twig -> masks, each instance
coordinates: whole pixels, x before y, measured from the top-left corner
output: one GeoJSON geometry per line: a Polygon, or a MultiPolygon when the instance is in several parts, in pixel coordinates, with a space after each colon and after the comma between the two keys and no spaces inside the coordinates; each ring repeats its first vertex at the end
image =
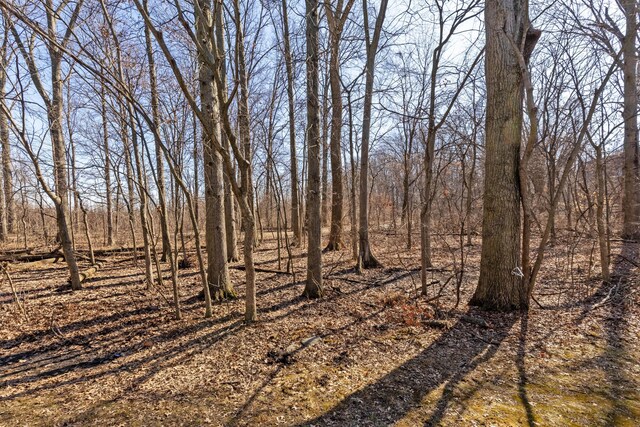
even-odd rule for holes
{"type": "Polygon", "coordinates": [[[4,276],[8,281],[15,301],[23,315],[26,321],[29,321],[29,318],[27,314],[26,310],[24,306],[20,300],[16,291],[14,284],[10,275],[8,271],[8,263],[1,263],[0,268],[4,276]]]}
{"type": "Polygon", "coordinates": [[[593,310],[603,305],[610,299],[613,292],[613,291],[617,289],[620,283],[621,282],[617,282],[619,283],[612,287],[611,288],[605,298],[602,299],[602,300],[595,304],[591,306],[590,310],[593,310]]]}

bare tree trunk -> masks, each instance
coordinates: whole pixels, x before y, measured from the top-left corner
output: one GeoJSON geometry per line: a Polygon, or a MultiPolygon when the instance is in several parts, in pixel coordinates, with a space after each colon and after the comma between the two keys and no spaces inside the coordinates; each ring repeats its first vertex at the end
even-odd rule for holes
{"type": "MultiPolygon", "coordinates": [[[[550,206],[552,202],[555,197],[556,183],[557,177],[556,166],[555,153],[552,153],[550,160],[548,171],[548,180],[549,196],[550,206]]],[[[555,225],[556,221],[555,216],[555,211],[548,207],[549,215],[548,220],[551,221],[551,237],[550,244],[553,245],[556,239],[556,229],[555,225]]]]}
{"type": "Polygon", "coordinates": [[[610,261],[610,257],[608,247],[608,236],[605,219],[605,182],[604,167],[603,146],[599,145],[595,147],[596,151],[596,181],[597,197],[596,217],[601,269],[603,282],[609,282],[610,278],[610,271],[609,267],[610,261]]]}
{"type": "MultiPolygon", "coordinates": [[[[221,158],[214,145],[213,137],[220,141],[220,106],[216,93],[217,89],[213,71],[205,60],[201,60],[199,73],[201,105],[207,121],[206,128],[214,130],[214,137],[207,132],[203,132],[204,149],[206,225],[206,240],[208,264],[208,271],[207,276],[211,294],[213,299],[222,299],[236,296],[230,281],[227,262],[226,241],[224,218],[224,181],[221,158]]],[[[210,45],[214,42],[207,34],[207,27],[214,24],[211,10],[206,1],[201,1],[200,5],[204,15],[197,25],[198,37],[210,45]]]]}
{"type": "MultiPolygon", "coordinates": [[[[15,203],[13,199],[13,184],[11,150],[9,138],[9,131],[7,121],[7,117],[0,117],[0,142],[2,150],[2,170],[3,182],[4,204],[3,227],[6,220],[7,233],[14,233],[15,211],[15,203]]],[[[8,65],[7,46],[9,33],[9,28],[8,19],[4,12],[1,12],[5,23],[3,44],[1,49],[0,66],[0,102],[5,103],[6,68],[8,65]]]]}
{"type": "Polygon", "coordinates": [[[487,94],[485,178],[481,265],[479,282],[470,304],[490,309],[509,310],[528,307],[528,292],[522,282],[520,266],[521,235],[520,222],[520,206],[521,200],[518,174],[523,115],[522,105],[523,97],[523,77],[512,42],[519,46],[526,30],[525,26],[528,21],[527,0],[512,0],[505,2],[489,2],[485,5],[486,47],[485,67],[487,94]]]}
{"type": "Polygon", "coordinates": [[[198,137],[198,124],[196,116],[194,112],[193,119],[193,141],[194,183],[193,195],[194,203],[194,212],[196,220],[196,226],[199,222],[199,190],[200,186],[199,181],[200,181],[199,172],[199,164],[200,150],[197,148],[200,146],[201,142],[198,137]]]}
{"type": "Polygon", "coordinates": [[[475,118],[475,111],[474,113],[474,124],[473,137],[471,142],[472,146],[472,155],[470,171],[466,178],[467,182],[467,190],[465,207],[466,229],[466,246],[472,246],[472,233],[473,231],[470,224],[473,204],[473,193],[477,156],[477,140],[476,142],[477,128],[475,118]]]}
{"type": "MultiPolygon", "coordinates": [[[[421,212],[421,226],[420,230],[421,240],[421,285],[423,294],[427,294],[427,269],[432,266],[431,257],[431,213],[434,190],[433,189],[433,164],[434,160],[436,131],[435,126],[435,120],[432,114],[430,114],[426,142],[424,165],[425,172],[424,183],[424,203],[421,212]]],[[[432,83],[432,92],[431,103],[435,102],[435,84],[432,83]]]]}
{"type": "Polygon", "coordinates": [[[638,4],[636,0],[624,0],[620,2],[624,9],[626,24],[626,32],[622,43],[623,55],[624,92],[623,108],[624,130],[624,180],[623,213],[624,217],[623,228],[623,237],[629,239],[640,240],[640,155],[638,143],[638,115],[637,62],[636,40],[638,32],[637,23],[638,4]]]}
{"type": "Polygon", "coordinates": [[[354,151],[354,132],[353,115],[351,99],[351,92],[347,90],[347,101],[349,120],[349,143],[350,165],[351,171],[350,175],[351,179],[350,192],[350,217],[352,256],[353,261],[357,261],[358,257],[358,227],[356,187],[357,187],[357,164],[354,151]]]}
{"type": "Polygon", "coordinates": [[[368,220],[369,204],[369,187],[368,183],[369,171],[369,152],[371,116],[375,64],[375,58],[377,53],[380,36],[387,8],[388,0],[382,0],[380,6],[374,29],[373,38],[369,38],[369,26],[367,1],[363,0],[363,8],[367,59],[366,64],[366,76],[364,100],[361,152],[359,218],[359,253],[357,265],[358,269],[379,267],[381,265],[371,252],[369,240],[369,224],[368,220]]]}
{"type": "MultiPolygon", "coordinates": [[[[224,215],[227,252],[227,258],[229,262],[237,261],[239,258],[237,246],[236,225],[236,215],[233,197],[229,182],[230,178],[226,173],[224,176],[224,215]]],[[[222,3],[215,8],[215,24],[217,48],[219,52],[226,52],[225,45],[224,17],[222,3]]],[[[226,96],[227,90],[227,73],[226,56],[222,54],[219,58],[220,74],[223,85],[222,90],[226,96]]],[[[227,133],[221,132],[221,143],[223,148],[229,150],[229,145],[226,134],[227,133]]],[[[224,102],[227,101],[225,96],[224,102]]]]}
{"type": "Polygon", "coordinates": [[[73,200],[73,208],[70,208],[71,230],[72,239],[74,243],[74,251],[76,241],[75,234],[78,230],[80,221],[79,196],[77,184],[76,149],[74,139],[74,127],[72,121],[71,100],[71,93],[69,84],[70,80],[66,78],[67,82],[67,87],[66,94],[67,98],[65,104],[67,108],[65,124],[67,128],[68,144],[68,148],[70,151],[70,155],[67,160],[67,167],[70,172],[68,185],[70,189],[69,196],[70,205],[73,200]]]}
{"type": "Polygon", "coordinates": [[[334,12],[329,1],[324,4],[329,27],[330,43],[329,80],[331,91],[331,105],[332,105],[330,146],[331,150],[332,200],[331,217],[331,224],[329,240],[325,250],[341,250],[344,245],[342,239],[343,217],[343,200],[344,196],[343,175],[341,142],[342,132],[342,121],[343,107],[340,74],[340,42],[344,25],[355,0],[349,0],[342,11],[342,0],[339,0],[334,12]]]}
{"type": "MultiPolygon", "coordinates": [[[[162,252],[161,261],[166,261],[170,246],[166,205],[166,194],[164,172],[164,165],[162,152],[159,141],[156,141],[155,150],[155,154],[158,194],[160,209],[160,220],[162,239],[162,252]]],[[[149,79],[151,98],[151,104],[152,118],[155,124],[159,124],[161,120],[159,109],[159,104],[155,61],[151,36],[149,29],[145,25],[145,36],[146,50],[149,72],[149,79]]],[[[143,1],[145,11],[148,7],[147,0],[143,1]]]]}
{"type": "Polygon", "coordinates": [[[0,50],[0,102],[3,106],[3,111],[0,115],[0,144],[2,151],[2,174],[3,188],[0,195],[0,241],[5,242],[8,232],[12,230],[13,225],[12,186],[10,147],[8,121],[4,111],[10,111],[6,103],[5,93],[6,75],[6,71],[8,64],[7,48],[9,31],[8,32],[9,24],[6,20],[8,18],[2,13],[3,22],[4,22],[3,41],[0,50]]]}
{"type": "Polygon", "coordinates": [[[108,130],[108,120],[106,102],[105,83],[104,79],[101,79],[101,112],[102,118],[103,146],[105,162],[104,165],[106,208],[107,238],[107,246],[112,246],[114,243],[114,235],[112,207],[111,182],[111,165],[108,130]]]}
{"type": "MultiPolygon", "coordinates": [[[[70,235],[69,222],[68,186],[67,175],[66,147],[61,123],[63,115],[62,105],[63,101],[63,83],[61,75],[62,53],[57,46],[50,45],[49,50],[51,65],[52,88],[51,97],[51,102],[48,112],[51,139],[52,144],[56,193],[60,201],[56,205],[56,216],[59,235],[66,261],[69,268],[71,285],[73,290],[81,289],[81,285],[78,267],[75,254],[73,249],[74,243],[70,235]]],[[[49,31],[56,35],[56,19],[48,8],[49,31]]],[[[47,0],[48,5],[52,0],[47,0]]]]}
{"type": "MultiPolygon", "coordinates": [[[[256,241],[256,230],[253,200],[253,186],[251,162],[252,154],[250,133],[249,100],[249,87],[245,56],[244,35],[240,13],[240,8],[238,0],[234,0],[234,14],[236,29],[236,42],[238,79],[240,87],[240,93],[238,109],[238,127],[241,144],[240,148],[235,140],[232,145],[240,170],[241,184],[239,189],[236,185],[234,191],[237,196],[245,229],[243,252],[245,271],[246,292],[245,309],[245,321],[249,323],[257,320],[256,286],[253,254],[256,241]]],[[[225,117],[226,130],[230,132],[229,118],[225,111],[225,117]]],[[[231,172],[230,158],[226,156],[227,172],[231,172]]]]}
{"type": "Polygon", "coordinates": [[[287,6],[287,0],[282,0],[282,11],[284,32],[283,36],[284,40],[284,51],[287,79],[287,87],[289,122],[290,163],[291,185],[291,216],[292,228],[294,236],[294,243],[298,244],[302,241],[301,227],[300,202],[298,178],[298,170],[296,148],[294,91],[293,87],[294,83],[293,64],[291,53],[287,6]]]}
{"type": "MultiPolygon", "coordinates": [[[[50,190],[41,173],[38,160],[26,139],[22,138],[22,142],[32,161],[38,180],[55,205],[58,234],[70,273],[71,286],[73,290],[81,289],[81,283],[76,258],[73,249],[73,243],[69,230],[69,215],[66,147],[62,130],[63,104],[63,83],[61,75],[62,59],[61,47],[65,47],[69,40],[71,32],[77,20],[83,1],[76,3],[69,19],[66,23],[65,37],[59,41],[57,23],[57,16],[54,12],[52,0],[45,0],[45,10],[47,18],[47,35],[49,39],[46,47],[49,54],[49,70],[51,78],[51,92],[49,96],[40,78],[40,74],[36,65],[32,45],[29,46],[29,51],[25,48],[15,27],[10,27],[20,50],[28,66],[30,75],[35,87],[46,105],[52,150],[55,191],[50,190]]],[[[8,113],[2,104],[6,119],[10,120],[8,113]]]]}
{"type": "Polygon", "coordinates": [[[147,290],[151,290],[153,286],[153,280],[152,265],[150,243],[150,232],[148,223],[147,210],[148,196],[146,179],[143,170],[144,166],[141,158],[138,140],[138,135],[135,123],[134,113],[129,103],[128,108],[132,141],[132,147],[137,175],[137,185],[140,204],[140,221],[143,240],[143,250],[145,262],[145,270],[146,286],[147,290]]]}
{"type": "Polygon", "coordinates": [[[136,235],[135,228],[136,230],[135,207],[136,201],[134,183],[134,173],[131,161],[131,151],[129,135],[127,130],[126,115],[127,113],[121,105],[120,118],[121,133],[123,145],[123,154],[125,165],[125,176],[127,184],[127,195],[128,199],[127,204],[128,216],[134,251],[134,255],[133,259],[134,265],[137,265],[137,257],[136,253],[137,249],[136,235]]]}
{"type": "Polygon", "coordinates": [[[89,251],[89,257],[91,265],[95,265],[96,263],[90,231],[89,224],[87,216],[88,216],[88,212],[86,208],[83,204],[80,194],[77,194],[77,198],[79,205],[80,210],[82,211],[83,223],[85,231],[85,235],[89,251]]]}
{"type": "MultiPolygon", "coordinates": [[[[178,284],[177,261],[177,248],[175,252],[170,239],[167,241],[168,247],[167,255],[170,267],[174,309],[174,315],[178,321],[182,317],[178,284]]],[[[186,186],[181,187],[183,184],[180,180],[182,169],[175,168],[171,161],[167,161],[171,174],[170,186],[175,181],[174,206],[176,210],[181,209],[184,214],[184,203],[180,203],[180,208],[178,206],[179,190],[182,189],[185,194],[186,203],[191,214],[193,213],[193,205],[186,186]]],[[[150,220],[154,258],[159,287],[163,287],[163,275],[161,266],[156,247],[153,230],[153,222],[150,220]]],[[[151,119],[151,129],[154,135],[155,147],[162,154],[164,154],[164,146],[159,134],[156,122],[151,119]]],[[[197,228],[197,223],[193,222],[197,245],[196,252],[202,269],[201,273],[205,279],[202,283],[206,283],[206,276],[204,269],[199,241],[199,232],[197,228]]],[[[147,142],[144,133],[141,133],[142,144],[150,162],[151,160],[147,142]]],[[[159,198],[160,208],[168,213],[166,198],[159,198]]],[[[176,214],[175,231],[179,225],[182,234],[183,218],[183,213],[178,221],[176,214]]],[[[210,298],[209,296],[207,309],[210,317],[211,311],[210,298]]],[[[148,208],[147,212],[148,218],[152,218],[148,208]]],[[[174,233],[174,242],[176,239],[176,230],[174,233]]],[[[182,242],[184,248],[184,236],[182,242]]],[[[190,218],[194,218],[193,214],[190,218]]]]}
{"type": "Polygon", "coordinates": [[[328,164],[329,146],[328,142],[329,128],[328,122],[329,112],[328,94],[329,84],[328,78],[327,77],[323,89],[322,105],[321,116],[322,120],[321,135],[321,145],[322,143],[321,158],[322,172],[321,179],[321,222],[322,226],[327,226],[329,217],[328,212],[329,191],[328,193],[328,164]]]}
{"type": "MultiPolygon", "coordinates": [[[[129,111],[130,103],[120,100],[119,122],[123,148],[123,155],[125,163],[125,170],[127,183],[128,199],[125,203],[127,208],[133,247],[133,263],[137,267],[137,247],[135,230],[136,226],[134,207],[135,205],[134,174],[131,162],[130,142],[127,129],[129,125],[130,116],[129,111]]],[[[104,0],[100,0],[100,5],[104,16],[105,22],[109,29],[114,43],[115,51],[115,59],[118,75],[120,80],[124,85],[125,79],[125,74],[123,68],[122,54],[120,42],[111,17],[104,0]]],[[[125,197],[124,190],[122,190],[123,200],[125,197]]]]}
{"type": "Polygon", "coordinates": [[[307,132],[308,154],[308,181],[307,200],[308,222],[307,226],[308,234],[307,279],[303,295],[309,298],[319,298],[323,295],[322,278],[321,224],[321,193],[320,156],[321,151],[319,105],[318,100],[319,78],[319,50],[318,35],[319,31],[318,0],[306,0],[306,35],[307,51],[306,55],[307,93],[307,132]]]}

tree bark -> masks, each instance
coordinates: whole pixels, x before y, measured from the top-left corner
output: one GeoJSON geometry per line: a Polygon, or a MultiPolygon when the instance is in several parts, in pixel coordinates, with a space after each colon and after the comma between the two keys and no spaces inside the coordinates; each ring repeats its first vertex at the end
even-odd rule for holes
{"type": "Polygon", "coordinates": [[[321,126],[321,142],[322,146],[321,155],[321,218],[322,226],[326,226],[329,222],[328,207],[329,203],[328,176],[328,169],[329,147],[328,139],[329,131],[328,119],[329,115],[329,101],[328,103],[329,86],[328,75],[324,82],[323,89],[321,117],[322,128],[321,126]]]}
{"type": "MultiPolygon", "coordinates": [[[[156,140],[155,145],[155,155],[157,182],[162,240],[162,251],[161,262],[166,260],[170,246],[168,224],[168,218],[166,208],[166,194],[164,172],[164,165],[162,151],[160,145],[160,141],[156,140]]],[[[145,35],[146,51],[148,63],[151,100],[152,119],[157,126],[161,121],[159,106],[155,61],[150,31],[145,25],[145,35]]],[[[147,0],[143,2],[146,11],[148,7],[147,0]]]]}
{"type": "MultiPolygon", "coordinates": [[[[68,199],[69,193],[67,175],[67,153],[62,126],[63,110],[63,82],[61,73],[62,61],[62,50],[51,41],[47,45],[49,53],[51,80],[51,98],[47,110],[53,157],[55,192],[59,200],[54,200],[56,211],[56,219],[60,241],[70,273],[71,286],[73,290],[80,290],[81,286],[77,262],[73,248],[73,243],[69,229],[69,206],[68,199]]],[[[54,14],[51,0],[46,0],[46,7],[49,37],[53,40],[57,40],[57,19],[54,14]]],[[[73,15],[77,17],[82,1],[76,5],[73,15]]],[[[75,21],[72,16],[72,20],[68,25],[72,28],[75,21]]]]}
{"type": "Polygon", "coordinates": [[[485,6],[486,50],[485,70],[487,91],[486,124],[486,145],[482,244],[479,282],[470,304],[488,309],[503,310],[528,308],[528,294],[521,277],[520,262],[521,238],[520,191],[518,175],[523,116],[523,77],[512,42],[519,46],[526,30],[528,1],[524,0],[512,0],[504,2],[488,2],[485,6]]]}
{"type": "MultiPolygon", "coordinates": [[[[12,232],[13,224],[12,178],[12,174],[9,133],[8,119],[3,112],[0,116],[0,147],[2,150],[2,181],[3,187],[0,196],[0,241],[5,242],[8,232],[12,232]]],[[[5,95],[6,71],[8,64],[7,48],[9,31],[8,32],[9,25],[6,21],[7,17],[1,11],[4,24],[4,35],[2,45],[0,48],[0,101],[3,105],[3,110],[10,111],[6,103],[5,95]]]]}
{"type": "MultiPolygon", "coordinates": [[[[216,94],[217,89],[214,77],[214,72],[206,61],[202,61],[200,65],[199,77],[200,83],[200,93],[202,108],[207,121],[206,128],[213,130],[213,135],[203,131],[204,150],[205,205],[206,239],[208,266],[208,283],[212,297],[217,300],[236,296],[230,281],[227,262],[226,239],[224,216],[224,184],[223,167],[220,153],[215,149],[213,138],[220,142],[220,109],[219,100],[216,94]]],[[[206,22],[201,22],[199,28],[201,39],[211,43],[215,42],[207,34],[207,26],[213,25],[213,18],[211,10],[205,0],[200,2],[205,16],[206,22]]]]}
{"type": "Polygon", "coordinates": [[[357,265],[357,269],[378,267],[381,265],[373,255],[370,248],[368,219],[369,207],[369,152],[371,117],[375,62],[381,32],[387,8],[388,0],[382,0],[376,20],[372,39],[369,35],[367,1],[363,0],[363,6],[366,52],[366,73],[363,115],[363,120],[361,150],[360,181],[359,222],[359,253],[357,265]]]}
{"type": "Polygon", "coordinates": [[[610,257],[608,247],[608,236],[605,218],[605,181],[604,166],[603,145],[599,145],[595,147],[596,153],[596,182],[597,198],[596,217],[598,238],[602,279],[605,283],[610,281],[610,257]]]}
{"type": "Polygon", "coordinates": [[[624,78],[623,95],[624,144],[623,142],[624,160],[623,230],[623,238],[636,240],[640,239],[640,155],[638,143],[638,109],[637,66],[636,38],[638,33],[637,22],[637,16],[638,8],[636,0],[624,0],[619,3],[623,6],[625,15],[626,29],[622,44],[623,56],[623,70],[624,78]]]}
{"type": "Polygon", "coordinates": [[[349,0],[342,11],[343,0],[338,0],[334,11],[329,1],[324,3],[329,29],[330,45],[329,75],[331,94],[331,125],[330,146],[332,189],[331,222],[329,241],[325,250],[340,250],[345,246],[342,239],[343,219],[343,201],[344,197],[343,174],[341,141],[342,131],[342,120],[343,108],[340,71],[340,43],[344,25],[355,0],[349,0]]]}
{"type": "MultiPolygon", "coordinates": [[[[237,246],[236,227],[236,215],[233,197],[229,182],[230,178],[225,172],[224,177],[224,211],[225,231],[227,251],[227,258],[228,262],[233,262],[239,259],[237,246]]],[[[215,7],[215,20],[216,42],[218,51],[223,53],[226,52],[225,47],[225,38],[223,8],[221,3],[215,7]]],[[[219,57],[220,74],[222,82],[222,92],[225,96],[222,102],[227,102],[226,93],[227,95],[227,70],[226,57],[224,54],[219,57]]],[[[229,150],[229,144],[225,133],[221,131],[221,144],[224,150],[229,150]]]]}
{"type": "Polygon", "coordinates": [[[298,178],[298,169],[296,149],[295,116],[294,91],[293,87],[294,83],[293,64],[291,52],[287,5],[287,0],[282,0],[284,52],[287,80],[287,88],[289,123],[290,164],[291,184],[291,213],[292,229],[294,236],[294,243],[298,244],[302,241],[301,224],[299,187],[298,178]]]}
{"type": "Polygon", "coordinates": [[[153,286],[152,259],[151,258],[151,247],[150,238],[149,219],[147,215],[147,205],[148,201],[147,182],[143,169],[144,168],[138,142],[138,135],[133,110],[128,102],[128,109],[130,125],[132,145],[137,176],[137,186],[140,203],[139,208],[140,221],[143,240],[143,249],[145,264],[145,270],[146,286],[147,290],[151,290],[153,286]]]}
{"type": "Polygon", "coordinates": [[[308,233],[307,278],[303,295],[309,298],[319,298],[323,295],[322,276],[321,225],[321,193],[320,157],[321,145],[319,128],[320,124],[318,96],[319,82],[319,48],[318,37],[319,31],[318,0],[306,0],[306,41],[307,45],[306,66],[307,82],[306,86],[307,96],[307,135],[308,157],[308,182],[307,199],[308,221],[307,227],[308,233]]]}
{"type": "Polygon", "coordinates": [[[101,106],[103,141],[104,159],[105,157],[104,170],[105,187],[106,209],[107,239],[106,244],[111,247],[114,243],[114,234],[112,206],[111,184],[111,166],[109,142],[108,127],[108,121],[106,101],[105,81],[101,78],[101,106]]]}

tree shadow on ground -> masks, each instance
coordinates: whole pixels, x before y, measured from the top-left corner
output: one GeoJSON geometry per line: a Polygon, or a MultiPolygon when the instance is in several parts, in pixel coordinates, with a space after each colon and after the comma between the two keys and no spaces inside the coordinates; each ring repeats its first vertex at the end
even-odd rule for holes
{"type": "Polygon", "coordinates": [[[625,336],[628,332],[627,323],[631,321],[629,312],[630,304],[634,304],[631,298],[632,287],[637,285],[634,281],[634,268],[637,275],[637,263],[640,251],[640,243],[634,242],[624,242],[612,275],[611,284],[603,283],[603,287],[610,287],[608,295],[610,300],[606,306],[608,315],[604,320],[603,328],[606,336],[606,346],[602,363],[609,386],[612,405],[607,415],[606,419],[614,425],[622,425],[624,420],[633,419],[634,415],[627,404],[628,396],[625,390],[633,389],[633,385],[629,384],[623,360],[630,357],[625,341],[625,336]]]}
{"type": "MultiPolygon", "coordinates": [[[[178,322],[163,330],[150,334],[148,329],[163,317],[164,311],[157,307],[145,307],[77,321],[22,335],[16,339],[0,341],[0,349],[15,351],[0,358],[0,386],[27,387],[2,397],[0,401],[6,401],[43,390],[51,390],[63,385],[111,376],[120,370],[134,370],[143,366],[152,366],[151,372],[157,372],[178,361],[183,360],[183,356],[190,354],[203,342],[210,344],[225,336],[234,333],[239,329],[241,313],[235,312],[186,326],[178,322]],[[37,347],[16,351],[25,341],[35,342],[53,335],[53,339],[37,347]],[[132,336],[146,337],[153,342],[153,346],[165,347],[156,351],[140,353],[145,348],[142,338],[131,340],[132,336]],[[173,342],[177,337],[200,335],[186,342],[173,342]],[[217,330],[211,328],[217,325],[223,326],[217,330]],[[73,374],[71,378],[65,374],[73,374]]],[[[349,291],[333,294],[325,299],[314,301],[297,296],[260,310],[263,314],[283,311],[274,318],[264,320],[268,322],[292,316],[311,305],[327,303],[341,297],[392,283],[405,277],[403,272],[395,272],[377,281],[370,281],[349,291]]],[[[88,287],[87,289],[103,287],[127,287],[126,282],[88,287]]],[[[291,286],[302,285],[303,281],[283,285],[281,291],[285,291],[291,286]]]]}
{"type": "MultiPolygon", "coordinates": [[[[388,373],[373,383],[353,393],[328,412],[301,425],[390,425],[400,420],[413,409],[420,407],[424,398],[433,391],[443,386],[442,394],[435,404],[433,411],[423,423],[427,426],[438,425],[455,397],[456,388],[470,374],[493,357],[519,317],[519,314],[504,314],[490,329],[482,329],[460,320],[423,351],[415,357],[388,373]]],[[[477,310],[469,309],[468,315],[481,316],[477,310]]]]}
{"type": "MultiPolygon", "coordinates": [[[[9,366],[2,376],[2,386],[30,385],[26,389],[0,397],[0,401],[9,401],[17,397],[28,395],[43,390],[51,390],[61,386],[110,376],[122,370],[133,371],[142,367],[150,367],[148,373],[135,380],[133,385],[140,385],[153,374],[164,368],[176,365],[190,355],[207,347],[240,328],[243,323],[239,320],[234,320],[233,316],[224,316],[213,320],[203,320],[195,324],[185,326],[178,323],[172,328],[151,338],[153,345],[160,345],[157,351],[139,353],[145,347],[144,343],[132,341],[129,334],[125,334],[122,327],[110,331],[100,330],[100,342],[78,348],[66,344],[62,346],[49,346],[38,352],[19,354],[26,359],[17,366],[9,366]],[[205,334],[197,335],[186,342],[176,341],[177,337],[196,334],[206,330],[205,334]],[[231,321],[233,323],[212,330],[212,326],[223,324],[231,321]],[[89,374],[87,370],[97,367],[102,368],[89,374]],[[68,373],[73,373],[81,377],[64,377],[68,373]],[[52,378],[56,381],[42,381],[52,378]],[[99,345],[99,349],[93,347],[99,345]]],[[[145,321],[131,326],[134,332],[141,331],[148,326],[145,321]]]]}
{"type": "Polygon", "coordinates": [[[526,349],[528,329],[528,313],[523,313],[520,320],[520,331],[516,356],[516,366],[518,373],[518,397],[526,413],[527,423],[528,427],[533,427],[537,425],[533,409],[527,392],[528,378],[526,370],[526,349]]]}

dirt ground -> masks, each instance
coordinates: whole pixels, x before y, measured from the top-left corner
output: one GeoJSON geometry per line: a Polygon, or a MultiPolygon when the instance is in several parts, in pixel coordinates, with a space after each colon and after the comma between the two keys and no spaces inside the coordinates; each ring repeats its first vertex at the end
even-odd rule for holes
{"type": "MultiPolygon", "coordinates": [[[[240,299],[216,304],[213,319],[204,319],[204,304],[196,297],[202,286],[194,270],[181,270],[180,290],[184,319],[174,321],[168,269],[164,288],[146,291],[142,281],[143,260],[135,267],[129,254],[114,255],[82,291],[72,292],[59,289],[68,280],[64,264],[45,261],[12,266],[10,273],[26,309],[28,320],[19,311],[6,280],[0,286],[0,425],[7,426],[297,425],[590,426],[636,426],[640,424],[640,339],[639,244],[613,242],[613,280],[607,285],[598,280],[597,252],[591,242],[560,241],[550,249],[535,292],[536,301],[528,313],[495,314],[466,307],[479,273],[479,244],[465,248],[465,266],[458,307],[452,270],[460,265],[459,253],[454,266],[452,254],[458,239],[454,236],[435,238],[434,265],[429,296],[419,297],[416,290],[420,285],[418,249],[406,250],[404,236],[374,232],[374,251],[385,267],[356,274],[348,250],[325,254],[325,298],[310,301],[301,297],[305,275],[305,248],[293,248],[295,275],[257,273],[259,322],[243,325],[243,270],[230,269],[240,299]],[[434,299],[445,282],[441,298],[434,299]]],[[[285,269],[286,259],[279,268],[274,237],[268,232],[255,257],[260,268],[285,269]]]]}

